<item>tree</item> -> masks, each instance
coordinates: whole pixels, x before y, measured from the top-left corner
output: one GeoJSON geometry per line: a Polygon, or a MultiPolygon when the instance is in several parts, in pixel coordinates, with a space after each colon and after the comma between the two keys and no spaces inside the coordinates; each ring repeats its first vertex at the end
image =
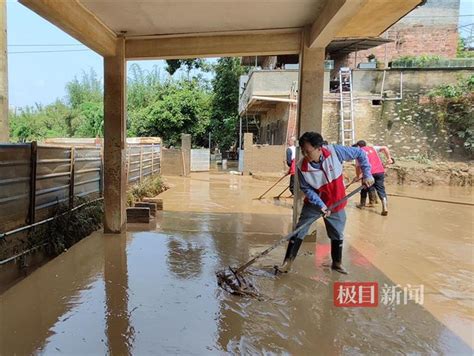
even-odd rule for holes
{"type": "Polygon", "coordinates": [[[167,65],[166,70],[171,76],[182,67],[185,67],[187,73],[187,77],[189,81],[189,76],[192,69],[199,69],[205,72],[212,70],[208,63],[204,59],[198,58],[187,58],[189,59],[166,60],[167,65]]]}
{"type": "Polygon", "coordinates": [[[58,100],[54,103],[46,106],[37,105],[33,107],[28,106],[20,109],[16,112],[9,112],[10,128],[10,136],[13,141],[22,142],[26,142],[35,140],[39,140],[50,137],[67,137],[69,132],[68,119],[70,116],[70,108],[62,102],[58,100]]]}
{"type": "Polygon", "coordinates": [[[192,135],[193,144],[201,146],[205,144],[210,120],[210,110],[211,92],[196,79],[191,81],[184,80],[176,81],[171,80],[165,83],[161,88],[154,101],[143,107],[129,112],[130,124],[129,135],[134,136],[159,136],[164,138],[165,142],[172,145],[177,145],[180,141],[180,133],[188,133],[192,135]]]}
{"type": "MultiPolygon", "coordinates": [[[[136,64],[131,66],[128,81],[127,103],[128,117],[127,127],[129,135],[140,136],[161,136],[167,143],[175,145],[180,142],[180,133],[188,133],[192,135],[193,144],[201,146],[207,145],[211,111],[212,92],[208,82],[197,76],[190,79],[170,79],[166,81],[162,81],[158,67],[154,68],[150,71],[144,71],[136,64]]],[[[15,140],[23,141],[40,140],[49,137],[90,137],[103,136],[104,120],[103,87],[95,72],[91,71],[82,73],[80,80],[76,77],[66,85],[67,96],[64,101],[59,100],[55,103],[46,106],[26,107],[10,113],[11,127],[11,137],[15,140]]]]}
{"type": "Polygon", "coordinates": [[[456,54],[457,59],[458,58],[474,58],[474,51],[470,50],[467,48],[466,47],[466,40],[463,38],[459,37],[458,42],[456,54]]]}
{"type": "Polygon", "coordinates": [[[91,68],[89,72],[83,72],[80,80],[76,77],[66,85],[67,99],[71,109],[70,115],[67,119],[69,130],[69,136],[80,137],[92,137],[103,136],[104,117],[103,100],[103,86],[95,71],[91,68]]]}
{"type": "Polygon", "coordinates": [[[88,73],[83,71],[81,81],[76,77],[70,82],[66,84],[67,98],[69,104],[71,105],[72,109],[77,109],[82,103],[89,102],[103,102],[103,87],[102,82],[98,79],[97,75],[93,69],[91,68],[88,73]]]}
{"type": "Polygon", "coordinates": [[[130,65],[129,74],[130,72],[127,83],[127,105],[128,111],[138,110],[151,104],[158,98],[163,86],[163,82],[160,77],[160,72],[157,66],[154,66],[151,71],[142,70],[142,68],[137,64],[130,65]]]}
{"type": "Polygon", "coordinates": [[[241,65],[239,58],[220,58],[214,68],[215,72],[215,76],[212,83],[214,93],[212,102],[211,127],[212,136],[221,150],[227,150],[237,141],[236,128],[238,120],[239,86],[239,77],[246,72],[246,68],[241,65]]]}
{"type": "Polygon", "coordinates": [[[77,116],[73,120],[73,131],[75,137],[103,137],[104,121],[104,107],[102,102],[86,102],[79,105],[77,112],[77,116]]]}

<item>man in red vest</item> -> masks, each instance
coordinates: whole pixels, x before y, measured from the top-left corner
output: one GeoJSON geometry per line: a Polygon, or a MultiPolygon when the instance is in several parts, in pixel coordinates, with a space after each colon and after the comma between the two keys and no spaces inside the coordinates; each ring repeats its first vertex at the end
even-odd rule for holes
{"type": "Polygon", "coordinates": [[[296,149],[295,142],[296,144],[296,139],[293,135],[288,142],[288,147],[286,151],[286,163],[289,168],[288,174],[290,174],[290,178],[289,189],[292,195],[294,194],[294,183],[295,165],[296,149]]]}
{"type": "MultiPolygon", "coordinates": [[[[360,147],[366,154],[371,167],[371,173],[375,181],[373,187],[361,190],[360,204],[356,207],[363,209],[366,205],[367,195],[371,189],[375,189],[382,203],[382,216],[388,216],[388,210],[387,197],[384,186],[385,168],[377,152],[383,152],[387,159],[387,164],[391,164],[394,163],[393,159],[388,148],[384,146],[368,146],[364,140],[359,140],[353,147],[360,147]]],[[[361,173],[360,168],[356,162],[356,174],[358,178],[361,173]]]]}
{"type": "Polygon", "coordinates": [[[283,264],[278,270],[282,272],[288,272],[295,258],[304,238],[309,230],[310,222],[323,215],[327,233],[331,241],[332,269],[343,274],[348,274],[342,265],[342,254],[344,230],[346,220],[345,207],[347,202],[342,203],[330,211],[328,207],[346,196],[343,178],[343,161],[351,161],[355,159],[359,162],[363,175],[362,181],[364,185],[371,186],[374,180],[370,172],[370,165],[364,152],[359,148],[349,147],[338,145],[327,145],[320,134],[315,132],[306,132],[299,138],[299,145],[303,157],[296,165],[301,190],[305,195],[305,201],[296,228],[306,226],[290,239],[283,264]]]}

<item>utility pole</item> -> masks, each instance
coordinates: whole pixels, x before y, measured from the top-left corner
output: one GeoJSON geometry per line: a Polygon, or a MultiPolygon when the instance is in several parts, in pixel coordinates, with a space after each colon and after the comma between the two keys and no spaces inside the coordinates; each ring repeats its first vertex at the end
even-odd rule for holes
{"type": "Polygon", "coordinates": [[[8,114],[9,110],[8,103],[8,65],[7,42],[7,15],[6,0],[0,0],[0,142],[9,142],[9,129],[8,114]]]}

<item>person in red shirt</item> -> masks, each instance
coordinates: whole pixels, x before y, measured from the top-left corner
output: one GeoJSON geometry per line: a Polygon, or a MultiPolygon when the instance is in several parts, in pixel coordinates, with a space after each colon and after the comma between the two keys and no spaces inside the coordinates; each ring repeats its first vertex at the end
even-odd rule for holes
{"type": "Polygon", "coordinates": [[[289,239],[287,248],[282,266],[275,266],[276,272],[288,272],[291,268],[292,264],[305,237],[310,228],[310,224],[318,218],[323,217],[327,234],[331,242],[331,255],[332,261],[331,268],[339,273],[348,274],[342,264],[343,241],[346,218],[345,208],[347,201],[329,209],[333,204],[346,197],[343,172],[343,162],[357,159],[362,173],[362,182],[367,188],[375,182],[370,172],[371,168],[366,155],[362,149],[337,145],[329,145],[318,132],[305,132],[299,139],[299,146],[301,150],[302,157],[296,164],[296,174],[298,174],[299,186],[305,196],[304,203],[296,227],[297,232],[289,239]]]}
{"type": "MultiPolygon", "coordinates": [[[[360,203],[357,207],[363,209],[366,205],[367,195],[370,189],[374,189],[382,202],[382,209],[381,216],[388,216],[388,210],[387,197],[384,184],[385,170],[383,163],[378,154],[379,152],[383,152],[387,159],[387,164],[393,164],[395,160],[391,157],[390,150],[385,146],[368,146],[364,140],[360,140],[352,146],[356,147],[360,147],[366,154],[371,167],[371,173],[374,178],[375,182],[372,187],[363,189],[361,192],[360,203]]],[[[362,173],[356,161],[356,176],[359,177],[362,173]]]]}
{"type": "Polygon", "coordinates": [[[289,169],[288,174],[290,174],[290,178],[289,189],[292,195],[294,194],[294,184],[295,166],[296,148],[295,144],[297,139],[293,136],[289,139],[288,143],[288,147],[286,151],[286,163],[289,169]]]}

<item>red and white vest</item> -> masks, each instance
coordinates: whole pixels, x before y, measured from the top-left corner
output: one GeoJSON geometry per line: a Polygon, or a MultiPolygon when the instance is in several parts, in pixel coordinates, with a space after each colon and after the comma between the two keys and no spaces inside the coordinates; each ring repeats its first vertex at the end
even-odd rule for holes
{"type": "MultiPolygon", "coordinates": [[[[326,205],[328,207],[337,201],[345,197],[345,188],[343,178],[343,165],[339,160],[335,151],[332,145],[322,147],[322,154],[323,158],[321,162],[321,169],[315,168],[310,165],[308,160],[304,158],[298,162],[298,166],[305,180],[315,191],[326,205]]],[[[333,212],[337,212],[343,209],[347,205],[347,201],[332,209],[333,212]]],[[[304,202],[308,202],[307,197],[304,202]]]]}
{"type": "Polygon", "coordinates": [[[295,165],[296,152],[296,148],[293,144],[292,146],[289,146],[289,148],[291,151],[291,165],[288,172],[290,175],[294,175],[295,173],[295,169],[296,163],[295,165]]]}
{"type": "Polygon", "coordinates": [[[371,166],[371,172],[372,174],[383,173],[385,172],[383,164],[375,148],[370,146],[361,147],[361,148],[366,154],[369,162],[371,166]]]}

